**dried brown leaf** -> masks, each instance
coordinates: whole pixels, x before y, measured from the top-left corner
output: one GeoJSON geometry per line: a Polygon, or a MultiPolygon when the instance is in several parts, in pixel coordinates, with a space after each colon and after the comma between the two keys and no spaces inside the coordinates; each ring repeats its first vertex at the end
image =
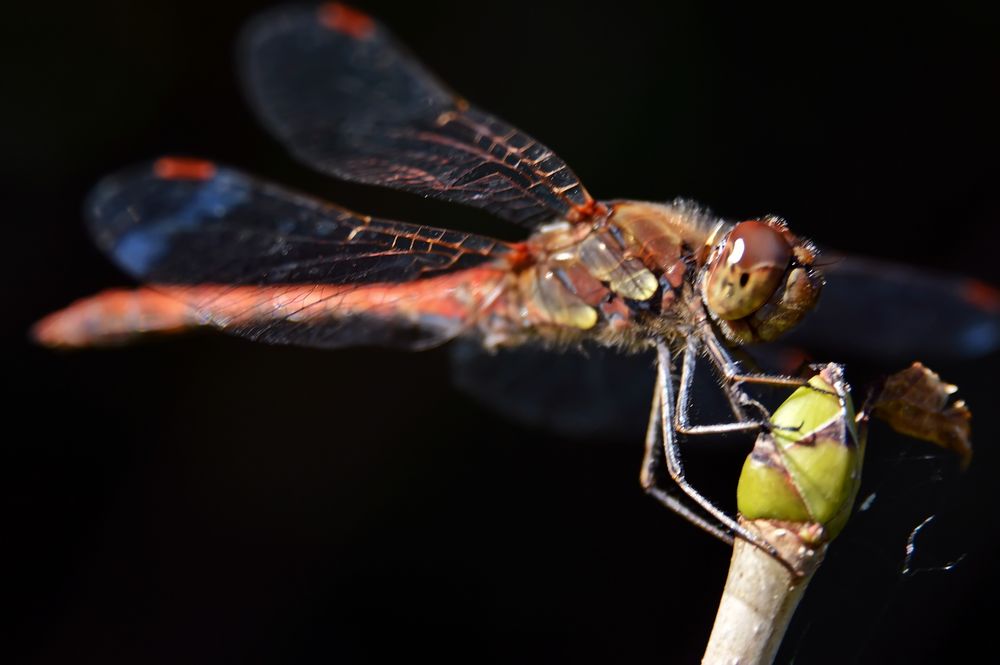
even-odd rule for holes
{"type": "Polygon", "coordinates": [[[970,426],[971,412],[962,400],[948,404],[949,399],[957,390],[956,386],[942,381],[939,375],[920,363],[916,362],[908,368],[888,377],[882,389],[869,404],[868,413],[885,421],[898,432],[933,443],[959,455],[963,468],[968,466],[973,453],[970,438],[970,426]]]}

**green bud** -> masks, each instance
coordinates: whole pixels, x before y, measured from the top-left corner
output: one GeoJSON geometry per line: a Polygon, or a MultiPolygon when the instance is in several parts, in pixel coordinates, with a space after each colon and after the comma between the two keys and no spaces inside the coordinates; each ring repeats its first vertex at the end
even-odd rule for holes
{"type": "Polygon", "coordinates": [[[738,509],[745,519],[765,519],[820,526],[819,537],[826,541],[836,536],[846,523],[860,484],[863,444],[859,442],[855,424],[854,410],[839,367],[831,364],[809,381],[810,386],[797,389],[771,416],[772,432],[761,434],[744,465],[737,491],[738,509]]]}

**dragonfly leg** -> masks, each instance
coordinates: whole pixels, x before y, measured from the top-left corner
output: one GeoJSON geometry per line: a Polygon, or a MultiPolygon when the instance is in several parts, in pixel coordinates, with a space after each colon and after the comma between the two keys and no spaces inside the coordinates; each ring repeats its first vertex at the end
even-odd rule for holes
{"type": "Polygon", "coordinates": [[[742,391],[726,389],[725,393],[732,411],[736,418],[736,422],[706,425],[691,425],[689,418],[689,396],[693,383],[695,369],[699,352],[699,343],[696,336],[688,335],[682,365],[681,375],[674,419],[674,428],[677,432],[688,435],[711,435],[735,432],[748,432],[762,429],[769,415],[761,405],[747,396],[742,391]],[[759,421],[748,418],[743,409],[743,405],[753,406],[763,411],[763,419],[759,421]]]}
{"type": "Polygon", "coordinates": [[[733,537],[723,528],[700,515],[686,505],[677,497],[657,485],[657,478],[661,473],[662,467],[660,463],[660,399],[658,391],[654,391],[654,397],[645,440],[645,448],[640,475],[640,483],[644,491],[670,510],[676,513],[699,528],[728,544],[732,544],[733,537]]]}
{"type": "Polygon", "coordinates": [[[796,388],[809,385],[807,379],[785,375],[760,373],[747,373],[742,371],[739,365],[731,356],[711,330],[706,328],[699,335],[708,352],[708,356],[721,375],[727,386],[743,396],[739,398],[743,404],[748,404],[753,401],[736,386],[748,383],[796,388]]]}
{"type": "Polygon", "coordinates": [[[761,538],[738,524],[735,520],[704,497],[687,482],[673,425],[673,415],[674,403],[671,376],[671,356],[669,347],[660,339],[656,344],[657,360],[656,389],[660,411],[658,418],[667,468],[672,479],[682,491],[702,509],[716,520],[729,532],[743,539],[780,560],[781,558],[776,549],[761,538]]]}

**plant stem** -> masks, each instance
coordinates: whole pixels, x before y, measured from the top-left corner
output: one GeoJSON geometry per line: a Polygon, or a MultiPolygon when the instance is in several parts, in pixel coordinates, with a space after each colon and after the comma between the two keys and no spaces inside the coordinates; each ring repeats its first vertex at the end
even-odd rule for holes
{"type": "Polygon", "coordinates": [[[735,540],[730,569],[712,633],[702,661],[703,665],[768,665],[773,662],[791,618],[815,571],[822,561],[827,546],[822,545],[815,549],[804,546],[793,531],[755,520],[744,525],[757,531],[790,557],[783,562],[741,539],[735,540]]]}

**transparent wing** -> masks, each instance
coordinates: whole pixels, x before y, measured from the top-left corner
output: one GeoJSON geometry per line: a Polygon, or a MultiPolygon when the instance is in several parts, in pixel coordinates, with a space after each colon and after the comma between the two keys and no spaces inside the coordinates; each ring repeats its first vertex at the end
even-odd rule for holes
{"type": "Polygon", "coordinates": [[[242,38],[243,77],[247,93],[259,117],[301,160],[319,170],[342,179],[400,189],[483,208],[504,219],[531,226],[554,218],[585,219],[600,208],[566,164],[554,152],[509,124],[474,107],[447,90],[380,25],[370,17],[336,2],[317,7],[283,7],[264,13],[249,24],[242,38]]]}
{"type": "Polygon", "coordinates": [[[450,339],[466,328],[500,285],[505,270],[496,260],[510,248],[503,242],[470,234],[370,218],[264,183],[245,174],[204,161],[165,158],[153,163],[124,171],[101,182],[88,201],[89,227],[99,247],[111,256],[127,273],[191,304],[201,322],[264,341],[326,347],[360,343],[418,348],[450,339]]]}
{"type": "Polygon", "coordinates": [[[823,268],[827,281],[817,307],[784,341],[801,346],[815,353],[823,351],[868,358],[890,364],[888,368],[917,359],[928,361],[979,357],[995,351],[1000,344],[1000,293],[988,285],[973,279],[867,258],[841,256],[824,252],[824,257],[832,256],[834,260],[823,268]]]}
{"type": "Polygon", "coordinates": [[[641,439],[648,416],[649,404],[653,389],[654,359],[651,354],[631,355],[588,344],[582,353],[572,349],[558,352],[528,345],[488,353],[472,343],[455,343],[449,347],[453,381],[457,387],[480,403],[518,423],[574,438],[608,441],[634,441],[641,439]]]}

